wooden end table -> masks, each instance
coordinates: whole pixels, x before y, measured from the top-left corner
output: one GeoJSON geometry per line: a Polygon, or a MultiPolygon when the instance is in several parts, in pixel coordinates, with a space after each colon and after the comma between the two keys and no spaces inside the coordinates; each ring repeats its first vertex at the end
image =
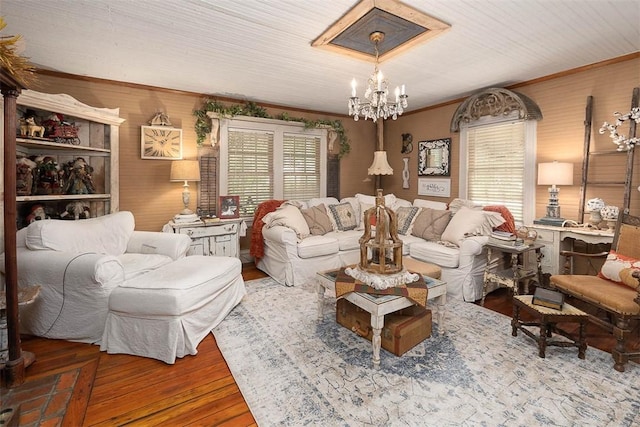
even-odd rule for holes
{"type": "MultiPolygon", "coordinates": [[[[384,326],[384,315],[389,314],[414,305],[413,301],[403,296],[391,295],[378,295],[356,292],[350,292],[342,297],[371,314],[372,340],[373,364],[376,369],[380,366],[381,332],[384,326]]],[[[323,303],[325,291],[332,292],[335,297],[335,282],[341,269],[317,272],[317,315],[319,321],[323,319],[323,303]]],[[[446,283],[423,275],[428,288],[428,300],[437,299],[438,311],[438,327],[444,332],[444,326],[446,295],[446,283]]]]}
{"type": "Polygon", "coordinates": [[[486,244],[487,250],[487,262],[484,274],[483,291],[481,305],[484,305],[484,303],[489,283],[496,283],[498,286],[511,288],[514,295],[519,295],[519,282],[524,281],[524,292],[526,295],[529,291],[529,280],[536,278],[539,286],[543,284],[543,276],[541,264],[542,254],[541,249],[545,246],[538,243],[530,245],[525,245],[515,246],[506,241],[504,245],[491,242],[486,244]],[[501,271],[496,270],[501,259],[493,259],[494,252],[499,252],[505,254],[509,254],[511,261],[511,267],[501,271]],[[534,252],[536,256],[536,269],[527,269],[524,264],[524,258],[528,252],[534,252]]]}
{"type": "Polygon", "coordinates": [[[517,336],[517,331],[520,330],[528,336],[534,339],[538,344],[540,358],[545,358],[546,346],[573,347],[578,347],[578,357],[585,360],[585,353],[587,346],[585,334],[585,330],[588,319],[588,314],[566,303],[563,304],[562,310],[558,310],[537,305],[532,304],[532,295],[513,296],[512,336],[517,336]],[[557,323],[571,323],[579,323],[579,332],[577,336],[557,327],[557,323]],[[521,309],[538,319],[530,322],[523,322],[520,318],[521,309]],[[552,333],[556,333],[569,339],[569,341],[562,341],[552,340],[552,333]],[[533,326],[540,328],[539,337],[524,327],[533,326]]]}

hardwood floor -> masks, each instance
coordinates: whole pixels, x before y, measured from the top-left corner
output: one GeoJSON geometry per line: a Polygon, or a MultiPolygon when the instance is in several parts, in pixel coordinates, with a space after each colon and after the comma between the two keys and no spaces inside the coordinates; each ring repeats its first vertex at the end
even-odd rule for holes
{"type": "MultiPolygon", "coordinates": [[[[213,337],[210,333],[198,347],[198,355],[178,359],[173,366],[151,359],[126,355],[111,355],[100,352],[98,346],[32,337],[23,337],[22,346],[24,351],[35,352],[37,361],[27,369],[27,380],[20,388],[29,391],[15,396],[22,396],[21,426],[55,425],[86,426],[141,425],[180,425],[253,426],[257,425],[213,337]],[[41,419],[37,419],[35,404],[43,399],[37,400],[33,390],[41,390],[46,379],[54,375],[66,372],[78,367],[77,381],[64,420],[44,422],[47,410],[40,410],[41,419]]],[[[484,307],[510,316],[512,308],[510,293],[504,288],[488,294],[484,307]]],[[[615,342],[610,335],[590,324],[587,340],[590,347],[596,347],[609,352],[615,342]]],[[[243,265],[243,276],[246,281],[266,276],[252,265],[243,265]]],[[[640,337],[634,336],[634,347],[640,347],[640,337]]],[[[537,354],[532,348],[532,358],[537,354]]]]}

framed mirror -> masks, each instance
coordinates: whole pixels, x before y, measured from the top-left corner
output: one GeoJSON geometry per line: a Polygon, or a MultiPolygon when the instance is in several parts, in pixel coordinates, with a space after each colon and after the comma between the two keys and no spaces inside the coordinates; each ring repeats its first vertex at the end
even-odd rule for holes
{"type": "Polygon", "coordinates": [[[420,141],[418,145],[419,150],[418,169],[418,176],[450,176],[451,142],[451,138],[443,138],[434,140],[420,141]]]}

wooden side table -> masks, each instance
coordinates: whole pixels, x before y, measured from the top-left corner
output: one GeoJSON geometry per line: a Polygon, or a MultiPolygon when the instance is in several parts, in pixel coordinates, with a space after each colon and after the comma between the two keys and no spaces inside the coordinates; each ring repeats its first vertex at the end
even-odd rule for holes
{"type": "Polygon", "coordinates": [[[532,338],[538,343],[539,353],[539,357],[545,358],[546,346],[573,347],[578,347],[578,357],[585,360],[585,353],[587,346],[585,334],[585,330],[588,319],[588,314],[566,303],[563,306],[562,310],[558,310],[532,304],[532,295],[523,295],[513,297],[513,305],[512,336],[517,336],[517,331],[520,330],[528,336],[532,338]],[[559,328],[556,323],[566,323],[569,322],[579,323],[579,332],[577,336],[559,328]],[[530,322],[523,322],[520,318],[521,309],[538,319],[530,322]],[[569,341],[559,341],[551,339],[554,332],[569,339],[569,341]],[[539,337],[524,327],[531,326],[540,328],[539,337]]]}
{"type": "Polygon", "coordinates": [[[545,246],[539,243],[535,243],[531,245],[524,245],[516,246],[506,243],[503,245],[490,242],[487,245],[487,263],[484,274],[483,293],[481,303],[483,306],[485,299],[489,283],[495,283],[503,287],[507,287],[512,289],[514,295],[519,295],[519,283],[524,281],[524,294],[528,293],[529,280],[537,276],[537,281],[539,285],[543,283],[543,279],[541,265],[542,254],[541,249],[545,246]],[[494,252],[498,252],[510,255],[511,263],[510,268],[501,271],[497,269],[500,259],[493,259],[494,252]],[[524,264],[526,254],[533,251],[536,256],[536,269],[527,269],[524,264]]]}

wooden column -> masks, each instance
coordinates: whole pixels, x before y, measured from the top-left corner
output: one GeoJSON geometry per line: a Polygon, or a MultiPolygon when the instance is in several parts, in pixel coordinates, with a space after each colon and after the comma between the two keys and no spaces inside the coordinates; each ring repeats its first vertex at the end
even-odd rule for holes
{"type": "Polygon", "coordinates": [[[16,238],[17,228],[16,222],[17,218],[16,191],[16,101],[20,92],[18,85],[9,85],[4,81],[8,78],[3,71],[1,90],[4,101],[4,198],[4,241],[5,263],[6,303],[9,357],[4,370],[4,379],[7,387],[15,387],[21,385],[25,378],[25,361],[22,354],[20,341],[17,274],[16,238]]]}

